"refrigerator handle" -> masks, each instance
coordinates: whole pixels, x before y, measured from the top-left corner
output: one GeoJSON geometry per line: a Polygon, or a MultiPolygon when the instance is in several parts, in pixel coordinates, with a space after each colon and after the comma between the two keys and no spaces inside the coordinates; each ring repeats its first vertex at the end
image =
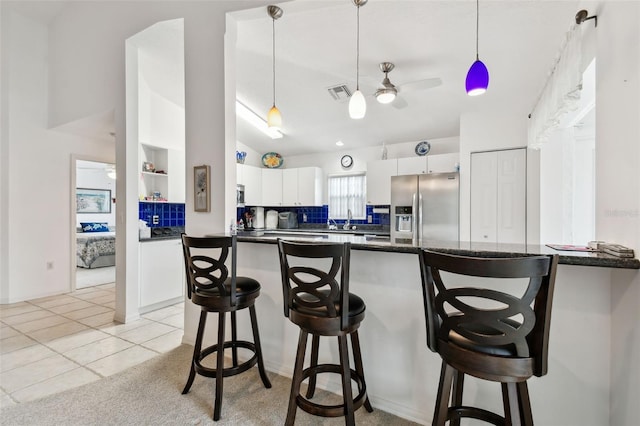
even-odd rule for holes
{"type": "Polygon", "coordinates": [[[421,216],[419,199],[420,195],[419,193],[412,193],[412,220],[413,228],[412,237],[414,241],[420,239],[421,225],[420,221],[421,216]]]}
{"type": "Polygon", "coordinates": [[[417,193],[417,206],[416,210],[417,214],[417,231],[416,233],[418,240],[422,240],[423,235],[423,206],[422,193],[418,192],[420,193],[417,193]]]}

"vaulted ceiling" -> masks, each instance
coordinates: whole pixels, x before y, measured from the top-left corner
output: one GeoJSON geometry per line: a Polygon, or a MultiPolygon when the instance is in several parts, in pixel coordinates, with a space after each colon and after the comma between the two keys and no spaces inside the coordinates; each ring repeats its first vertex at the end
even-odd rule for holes
{"type": "MultiPolygon", "coordinates": [[[[479,55],[490,71],[489,92],[479,97],[467,97],[464,86],[467,70],[476,57],[476,1],[372,0],[360,9],[360,87],[367,96],[367,114],[363,120],[349,119],[347,100],[334,100],[326,89],[338,85],[345,85],[353,92],[356,86],[356,9],[351,0],[279,2],[285,14],[275,22],[276,44],[276,103],[283,116],[283,139],[272,140],[238,118],[237,139],[260,152],[274,151],[290,155],[337,150],[335,141],[342,140],[345,149],[455,136],[459,135],[459,121],[462,114],[478,110],[504,108],[525,114],[531,111],[553,65],[567,32],[575,24],[574,15],[582,8],[594,7],[592,2],[568,1],[531,1],[509,0],[479,2],[479,55]],[[379,104],[373,96],[384,76],[378,66],[383,61],[394,62],[395,68],[388,76],[395,85],[436,77],[442,80],[442,85],[431,89],[399,92],[405,107],[379,104]]],[[[272,103],[272,20],[263,8],[232,13],[238,24],[236,56],[237,99],[264,118],[272,103]]]]}

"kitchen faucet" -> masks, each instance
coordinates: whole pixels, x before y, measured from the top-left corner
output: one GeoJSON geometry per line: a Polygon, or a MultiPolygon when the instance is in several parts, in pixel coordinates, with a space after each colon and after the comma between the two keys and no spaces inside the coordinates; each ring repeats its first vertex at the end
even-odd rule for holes
{"type": "Polygon", "coordinates": [[[348,217],[344,225],[343,226],[343,230],[347,230],[350,229],[350,222],[352,219],[352,213],[350,209],[348,209],[348,217]]]}

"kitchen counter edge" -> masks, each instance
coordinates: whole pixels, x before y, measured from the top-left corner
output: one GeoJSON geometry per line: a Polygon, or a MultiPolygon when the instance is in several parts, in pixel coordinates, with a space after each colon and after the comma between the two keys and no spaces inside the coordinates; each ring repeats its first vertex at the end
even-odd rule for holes
{"type": "MultiPolygon", "coordinates": [[[[306,239],[302,236],[293,241],[322,242],[350,242],[353,250],[381,251],[395,253],[419,253],[420,249],[425,249],[452,254],[483,257],[498,253],[508,256],[516,256],[524,254],[559,254],[559,264],[626,269],[640,269],[640,260],[636,258],[621,258],[602,253],[593,253],[557,251],[542,245],[500,244],[461,242],[450,242],[426,241],[414,244],[396,243],[385,241],[367,241],[365,236],[337,235],[329,235],[328,238],[324,238],[320,241],[312,238],[306,239]]],[[[271,236],[238,235],[238,242],[277,244],[277,237],[271,236]]]]}

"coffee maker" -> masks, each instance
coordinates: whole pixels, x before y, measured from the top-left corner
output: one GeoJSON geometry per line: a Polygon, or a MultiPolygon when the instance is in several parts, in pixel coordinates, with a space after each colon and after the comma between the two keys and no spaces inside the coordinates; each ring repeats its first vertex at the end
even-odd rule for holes
{"type": "Polygon", "coordinates": [[[253,228],[256,229],[264,229],[265,227],[265,216],[264,207],[251,207],[250,210],[251,211],[253,228]]]}

